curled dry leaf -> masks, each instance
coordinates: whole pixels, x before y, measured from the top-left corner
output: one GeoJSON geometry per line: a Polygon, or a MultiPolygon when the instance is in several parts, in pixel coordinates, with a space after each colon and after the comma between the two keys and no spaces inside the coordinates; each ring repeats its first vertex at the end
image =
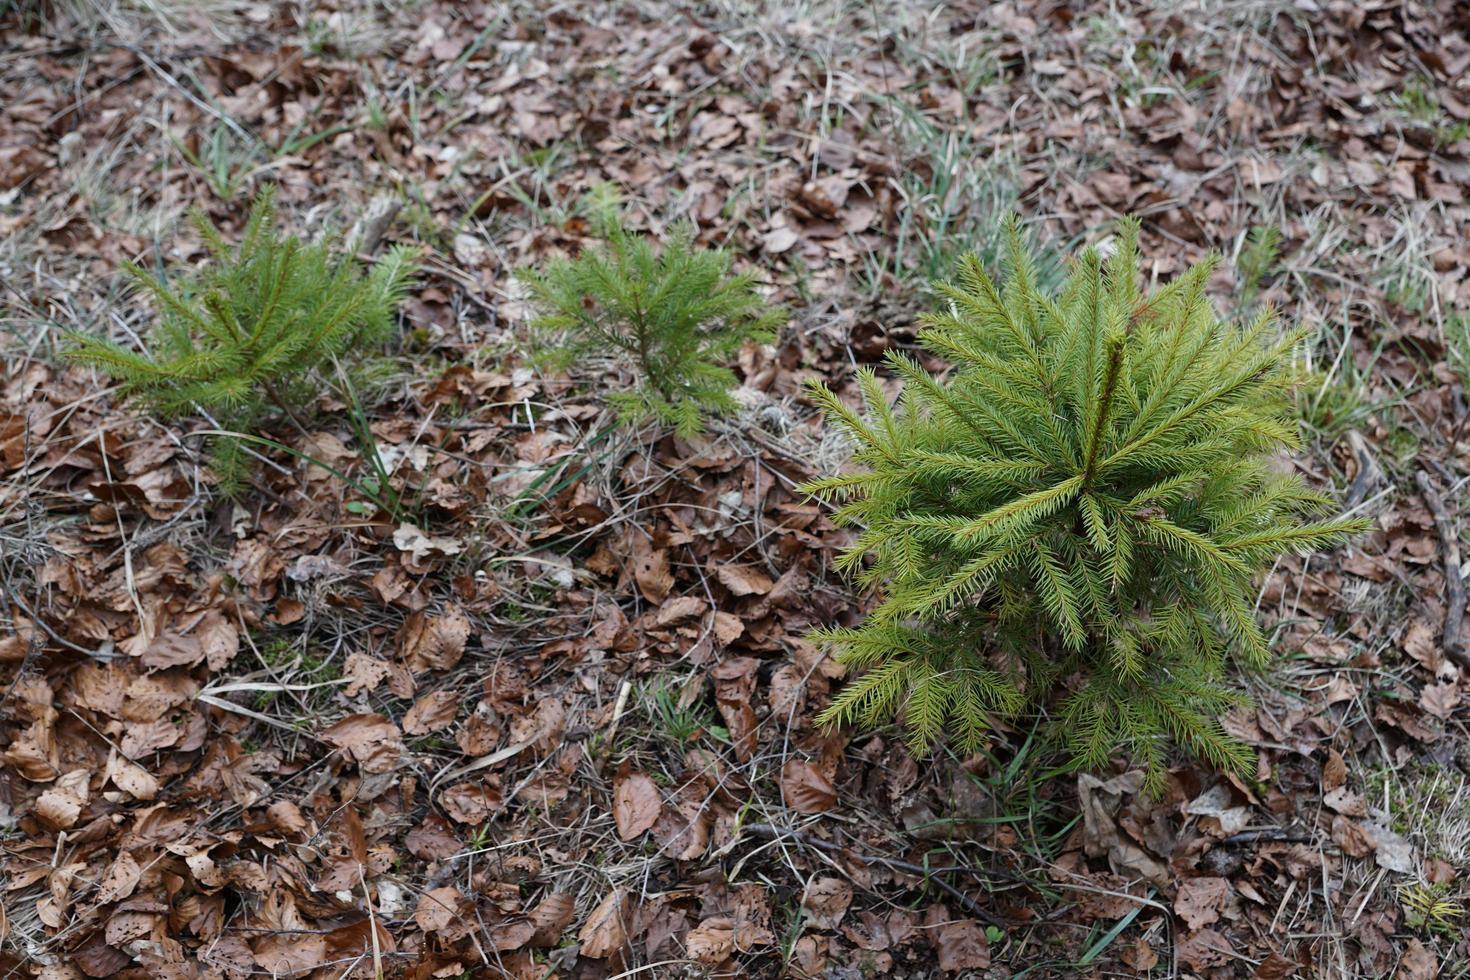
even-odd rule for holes
{"type": "Polygon", "coordinates": [[[662,797],[656,784],[646,773],[635,772],[614,781],[613,813],[618,835],[624,841],[632,840],[649,830],[657,821],[662,810],[662,797]]]}

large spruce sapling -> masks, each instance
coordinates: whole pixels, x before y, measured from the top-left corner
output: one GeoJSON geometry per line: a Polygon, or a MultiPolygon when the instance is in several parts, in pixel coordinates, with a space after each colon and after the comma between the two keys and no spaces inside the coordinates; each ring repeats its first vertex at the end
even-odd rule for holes
{"type": "MultiPolygon", "coordinates": [[[[368,271],[333,240],[310,244],[278,233],[271,187],[256,198],[238,246],[232,247],[202,214],[194,216],[210,254],[206,265],[168,281],[129,264],[126,271],[154,298],[158,313],[143,353],[96,336],[73,334],[69,358],[100,368],[120,380],[123,394],[137,399],[167,418],[204,412],[224,430],[248,435],[275,420],[299,421],[299,413],[335,382],[334,358],[383,341],[392,334],[395,311],[415,272],[414,253],[407,247],[394,247],[368,271]]],[[[235,489],[243,472],[242,440],[218,435],[212,443],[214,469],[226,490],[235,489]]]]}
{"type": "Polygon", "coordinates": [[[1220,724],[1224,711],[1247,700],[1225,677],[1227,652],[1262,666],[1272,654],[1254,614],[1257,578],[1281,553],[1319,550],[1364,527],[1363,521],[1328,517],[1333,504],[1271,458],[1297,441],[1288,401],[1291,351],[1303,334],[1279,330],[1269,310],[1242,326],[1221,322],[1204,292],[1214,259],[1147,293],[1141,291],[1136,222],[1124,221],[1112,256],[1083,251],[1056,296],[1038,289],[1031,259],[1013,220],[1007,231],[1007,281],[1000,289],[973,256],[961,264],[956,282],[937,285],[941,309],[925,317],[922,346],[954,367],[935,376],[906,354],[890,352],[887,365],[903,383],[892,408],[873,370],[858,375],[866,412],[856,412],[819,383],[811,389],[831,418],[856,440],[858,470],[810,482],[807,492],[841,503],[836,519],[862,531],[838,561],[882,597],[861,626],[817,631],[858,673],[823,715],[829,723],[871,725],[898,714],[917,749],[948,733],[965,750],[985,743],[989,718],[1046,709],[1076,765],[1101,768],[1120,747],[1145,766],[1154,789],[1161,785],[1171,741],[1219,768],[1245,772],[1252,757],[1220,724]]]}
{"type": "Polygon", "coordinates": [[[700,432],[706,415],[729,413],[739,406],[730,392],[738,380],[725,363],[748,341],[768,341],[784,319],[784,311],[770,305],[757,291],[751,274],[732,275],[729,252],[697,246],[695,226],[686,221],[673,225],[660,249],[650,238],[627,231],[616,194],[604,187],[588,197],[587,209],[592,231],[600,241],[582,250],[575,258],[552,261],[542,271],[526,270],[520,274],[540,315],[531,324],[538,336],[535,353],[550,367],[565,367],[587,358],[613,354],[628,365],[637,378],[632,390],[606,395],[622,422],[634,425],[653,419],[686,436],[700,432]]]}

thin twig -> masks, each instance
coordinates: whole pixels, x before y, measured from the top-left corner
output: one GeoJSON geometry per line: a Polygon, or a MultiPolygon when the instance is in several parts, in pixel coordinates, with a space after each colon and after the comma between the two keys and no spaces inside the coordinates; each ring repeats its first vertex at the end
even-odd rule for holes
{"type": "Polygon", "coordinates": [[[1467,605],[1466,589],[1461,574],[1461,557],[1457,535],[1445,506],[1428,473],[1420,469],[1415,476],[1422,496],[1432,515],[1440,540],[1444,566],[1446,605],[1442,642],[1444,653],[1470,676],[1470,656],[1459,638],[1460,625],[1467,605]]]}
{"type": "Polygon", "coordinates": [[[986,873],[980,869],[963,866],[948,866],[941,868],[931,868],[882,856],[857,852],[834,842],[822,840],[800,832],[763,823],[745,824],[741,830],[753,836],[770,840],[788,839],[820,851],[829,852],[849,851],[866,866],[879,865],[904,873],[916,875],[933,884],[956,900],[968,913],[990,925],[1005,929],[1010,924],[991,913],[973,899],[936,875],[947,873],[961,873],[979,877],[986,873]]]}

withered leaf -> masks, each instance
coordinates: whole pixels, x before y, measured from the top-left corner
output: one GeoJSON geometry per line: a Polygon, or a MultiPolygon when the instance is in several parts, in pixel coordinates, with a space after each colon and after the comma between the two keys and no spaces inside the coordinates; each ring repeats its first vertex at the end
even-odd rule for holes
{"type": "Polygon", "coordinates": [[[397,726],[390,720],[379,714],[355,714],[345,718],[323,731],[321,737],[358,763],[362,771],[369,774],[391,772],[400,764],[403,747],[397,726]]]}
{"type": "Polygon", "coordinates": [[[810,814],[823,813],[837,804],[837,794],[834,786],[816,766],[804,760],[793,758],[787,761],[782,769],[781,784],[782,795],[786,805],[801,813],[810,814]]]}
{"type": "Polygon", "coordinates": [[[849,883],[841,879],[829,877],[811,879],[803,893],[802,906],[810,923],[818,928],[831,930],[837,928],[853,900],[853,889],[849,883]]]}
{"type": "Polygon", "coordinates": [[[617,886],[607,894],[590,914],[578,934],[581,955],[593,959],[605,958],[619,951],[626,945],[627,937],[624,921],[627,890],[617,886]]]}
{"type": "Polygon", "coordinates": [[[662,809],[662,797],[653,779],[645,773],[635,772],[614,781],[613,813],[618,835],[623,841],[629,841],[649,830],[657,820],[662,809]]]}
{"type": "Polygon", "coordinates": [[[447,728],[454,723],[461,697],[455,692],[447,690],[440,690],[428,693],[418,700],[405,714],[403,720],[403,731],[410,735],[424,735],[447,728]]]}

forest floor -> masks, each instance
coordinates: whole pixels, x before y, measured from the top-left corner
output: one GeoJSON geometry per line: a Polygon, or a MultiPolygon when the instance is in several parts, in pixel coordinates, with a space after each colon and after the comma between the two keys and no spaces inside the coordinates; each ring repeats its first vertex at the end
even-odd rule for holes
{"type": "Polygon", "coordinates": [[[35,18],[0,0],[0,195],[0,300],[6,360],[0,394],[0,977],[930,977],[1470,977],[1470,709],[1462,630],[1470,307],[1470,9],[1460,0],[1196,0],[918,4],[894,0],[256,3],[70,0],[35,18]],[[1037,772],[1033,730],[1002,730],[988,754],[911,756],[892,733],[827,732],[813,721],[842,673],[803,637],[813,625],[859,619],[864,602],[829,565],[847,537],[793,487],[846,457],[800,389],[813,376],[849,395],[854,368],[911,345],[930,281],[969,248],[991,257],[998,218],[1013,208],[1058,251],[1108,238],[1119,215],[1141,215],[1150,275],[1167,279],[1212,249],[1226,256],[1212,288],[1227,315],[1264,300],[1313,330],[1300,404],[1306,447],[1291,463],[1375,522],[1370,535],[1330,555],[1281,561],[1259,596],[1281,660],[1242,679],[1257,703],[1225,720],[1260,756],[1251,782],[1181,762],[1156,800],[1123,765],[1097,776],[1037,772]],[[61,357],[68,331],[146,337],[151,311],[119,273],[124,262],[177,270],[203,257],[186,211],[198,207],[232,233],[267,182],[290,230],[309,236],[359,223],[377,199],[400,205],[381,240],[420,243],[428,259],[394,347],[364,368],[373,447],[354,435],[347,405],[323,397],[308,432],[276,435],[349,476],[375,451],[412,505],[411,520],[389,521],[347,481],[286,453],[266,453],[252,487],[234,502],[213,494],[196,421],[161,424],[61,357]],[[547,377],[518,354],[528,307],[511,273],[585,242],[581,195],[603,180],[621,188],[642,231],[688,216],[792,314],[776,343],[741,354],[743,411],[696,440],[609,427],[600,392],[627,382],[602,364],[547,377]]]}

